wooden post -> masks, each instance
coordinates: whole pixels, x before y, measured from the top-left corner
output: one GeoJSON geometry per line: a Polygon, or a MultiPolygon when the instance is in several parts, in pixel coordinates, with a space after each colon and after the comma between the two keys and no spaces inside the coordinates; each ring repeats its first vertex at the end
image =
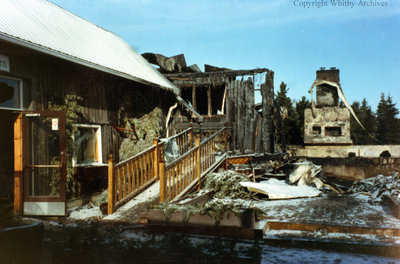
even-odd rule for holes
{"type": "Polygon", "coordinates": [[[226,119],[229,123],[231,127],[231,134],[229,142],[229,149],[226,150],[234,151],[235,150],[236,142],[236,110],[235,89],[234,82],[236,81],[229,81],[228,85],[227,98],[227,114],[226,112],[227,119],[226,119]]]}
{"type": "Polygon", "coordinates": [[[22,114],[20,114],[16,120],[14,124],[14,181],[14,214],[22,214],[23,192],[23,171],[22,148],[22,114]]]}
{"type": "Polygon", "coordinates": [[[209,86],[207,90],[208,106],[208,116],[211,116],[212,114],[212,97],[211,86],[209,86]]]}
{"type": "MultiPolygon", "coordinates": [[[[192,105],[193,109],[197,111],[197,107],[196,92],[196,87],[197,86],[193,85],[192,90],[192,105]]],[[[191,115],[194,116],[194,115],[195,114],[191,115]]]]}
{"type": "Polygon", "coordinates": [[[111,154],[109,155],[108,164],[108,210],[108,214],[112,214],[114,212],[115,206],[115,191],[114,172],[114,167],[113,158],[111,154]]]}
{"type": "Polygon", "coordinates": [[[201,188],[200,175],[201,177],[201,164],[200,147],[200,135],[198,134],[196,134],[196,145],[197,149],[196,154],[196,178],[198,178],[199,184],[198,190],[202,189],[201,188]]]}
{"type": "Polygon", "coordinates": [[[243,114],[244,119],[243,123],[245,124],[244,127],[245,127],[244,132],[243,145],[244,153],[252,153],[254,150],[254,137],[255,133],[254,132],[256,128],[255,124],[255,120],[254,113],[255,115],[254,96],[254,83],[249,79],[244,83],[244,103],[245,101],[244,110],[244,116],[243,114]]]}
{"type": "Polygon", "coordinates": [[[165,164],[163,152],[163,146],[161,145],[159,149],[159,168],[160,186],[160,202],[165,202],[167,193],[166,192],[167,183],[165,171],[165,164]]]}
{"type": "Polygon", "coordinates": [[[154,139],[153,140],[153,145],[155,146],[154,153],[154,177],[158,177],[157,178],[158,181],[160,178],[158,172],[159,174],[159,170],[158,153],[159,155],[158,149],[159,151],[158,142],[158,135],[155,135],[154,139]]]}
{"type": "Polygon", "coordinates": [[[224,93],[222,103],[221,111],[222,115],[225,115],[225,108],[227,93],[227,87],[229,86],[225,85],[224,93]]]}
{"type": "Polygon", "coordinates": [[[190,133],[189,135],[190,145],[190,149],[192,149],[193,145],[193,123],[191,122],[189,126],[190,126],[191,129],[189,133],[190,133]]]}
{"type": "Polygon", "coordinates": [[[262,134],[258,135],[262,137],[262,146],[261,151],[265,153],[270,153],[274,151],[273,142],[273,133],[272,128],[273,124],[272,120],[273,112],[274,88],[274,71],[268,71],[265,78],[265,84],[261,85],[262,105],[262,112],[263,114],[261,122],[261,128],[262,134]]]}

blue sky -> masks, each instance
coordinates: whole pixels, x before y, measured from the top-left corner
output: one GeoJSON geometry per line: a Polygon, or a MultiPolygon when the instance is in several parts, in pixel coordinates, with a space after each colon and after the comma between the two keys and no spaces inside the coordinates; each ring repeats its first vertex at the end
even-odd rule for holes
{"type": "Polygon", "coordinates": [[[184,52],[188,65],[197,64],[202,70],[204,64],[235,69],[269,68],[275,72],[275,92],[282,80],[289,86],[289,96],[299,100],[303,95],[309,97],[308,90],[315,78],[315,71],[321,67],[338,67],[341,72],[341,85],[350,103],[355,100],[360,101],[364,98],[375,108],[379,101],[381,93],[390,94],[400,108],[400,0],[364,0],[369,6],[360,6],[360,0],[340,0],[342,6],[334,6],[332,0],[324,1],[326,5],[319,8],[315,6],[303,7],[307,2],[316,3],[322,1],[304,0],[170,0],[166,1],[158,0],[50,0],[54,3],[91,22],[120,36],[140,53],[151,52],[172,56],[184,52]],[[352,8],[348,3],[355,3],[352,8]]]}

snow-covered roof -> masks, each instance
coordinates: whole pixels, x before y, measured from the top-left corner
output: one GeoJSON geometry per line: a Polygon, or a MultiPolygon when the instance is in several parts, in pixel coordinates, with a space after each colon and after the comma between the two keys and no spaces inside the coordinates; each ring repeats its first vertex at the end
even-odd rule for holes
{"type": "Polygon", "coordinates": [[[122,38],[87,21],[67,11],[52,3],[42,0],[0,0],[1,13],[0,18],[0,39],[15,43],[54,56],[132,80],[170,90],[179,95],[179,89],[162,75],[127,43],[122,38]]]}

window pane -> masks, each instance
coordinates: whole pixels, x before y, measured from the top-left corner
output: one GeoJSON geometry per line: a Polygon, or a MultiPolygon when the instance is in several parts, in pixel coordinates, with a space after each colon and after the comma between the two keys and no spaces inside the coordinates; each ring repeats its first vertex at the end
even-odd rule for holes
{"type": "Polygon", "coordinates": [[[99,128],[95,127],[78,127],[78,132],[74,135],[75,141],[76,163],[82,165],[87,164],[91,164],[100,162],[99,157],[99,141],[98,136],[99,132],[99,128]]]}
{"type": "Polygon", "coordinates": [[[60,165],[60,138],[58,130],[52,130],[52,119],[45,117],[29,117],[30,135],[30,161],[32,165],[60,165]]]}
{"type": "Polygon", "coordinates": [[[59,168],[31,168],[30,176],[29,181],[30,181],[29,186],[30,186],[29,191],[29,196],[43,196],[58,197],[60,194],[59,190],[60,186],[60,173],[61,173],[59,168]]]}
{"type": "Polygon", "coordinates": [[[52,119],[47,117],[29,117],[30,136],[29,140],[30,160],[30,165],[39,167],[31,167],[29,175],[29,196],[48,196],[55,197],[60,195],[59,189],[60,183],[60,174],[61,172],[59,167],[60,163],[60,139],[59,130],[52,130],[52,119]]]}
{"type": "Polygon", "coordinates": [[[19,82],[18,80],[10,79],[2,77],[0,77],[0,107],[7,108],[20,108],[20,99],[19,82]]]}

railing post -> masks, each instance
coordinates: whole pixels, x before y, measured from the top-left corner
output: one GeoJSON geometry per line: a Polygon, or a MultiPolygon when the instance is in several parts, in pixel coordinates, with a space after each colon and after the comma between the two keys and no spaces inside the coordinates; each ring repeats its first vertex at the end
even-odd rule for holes
{"type": "Polygon", "coordinates": [[[196,148],[197,146],[196,155],[196,178],[198,178],[199,184],[199,191],[201,188],[200,178],[201,172],[201,164],[200,147],[200,135],[198,134],[196,134],[196,148]]]}
{"type": "Polygon", "coordinates": [[[108,164],[108,208],[107,212],[108,214],[112,214],[114,212],[115,206],[115,191],[114,172],[114,167],[113,158],[111,154],[109,155],[108,164]]]}
{"type": "Polygon", "coordinates": [[[193,124],[191,121],[190,126],[189,138],[190,142],[190,148],[188,149],[192,149],[193,147],[193,124]]]}
{"type": "Polygon", "coordinates": [[[154,139],[153,140],[153,145],[155,146],[154,153],[154,173],[155,175],[153,176],[157,177],[157,181],[158,180],[160,179],[159,172],[159,167],[158,156],[159,154],[158,149],[159,151],[158,142],[158,135],[155,135],[154,139]]]}
{"type": "Polygon", "coordinates": [[[165,164],[163,152],[163,146],[160,146],[159,149],[159,169],[160,187],[160,202],[165,202],[166,200],[166,187],[167,181],[166,182],[165,164]]]}

